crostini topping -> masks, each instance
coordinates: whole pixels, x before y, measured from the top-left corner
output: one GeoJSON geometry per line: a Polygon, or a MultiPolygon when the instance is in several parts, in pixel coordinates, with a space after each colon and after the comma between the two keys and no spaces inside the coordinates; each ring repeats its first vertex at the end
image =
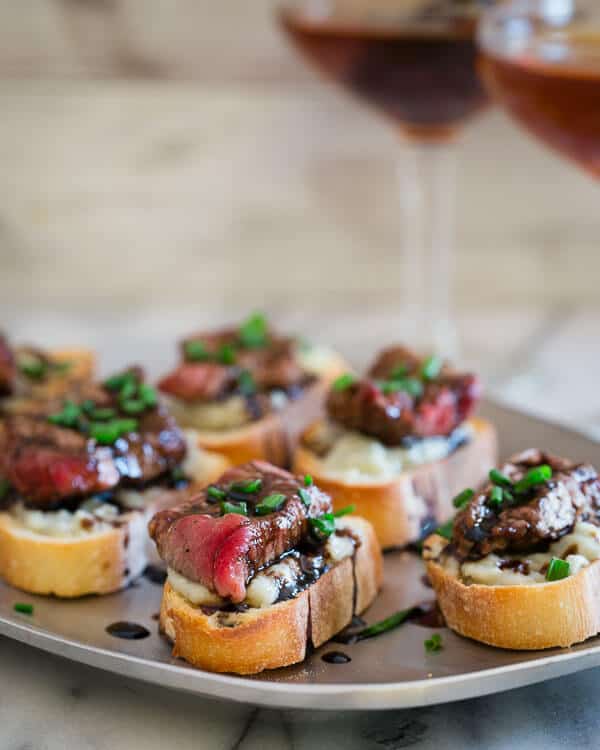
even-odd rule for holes
{"type": "Polygon", "coordinates": [[[475,375],[458,373],[445,366],[438,357],[421,358],[404,348],[396,347],[383,351],[365,378],[359,379],[349,374],[342,376],[333,384],[327,400],[328,414],[334,422],[363,435],[374,437],[387,446],[405,445],[407,441],[437,436],[449,436],[472,414],[481,396],[481,383],[475,375]]]}
{"type": "Polygon", "coordinates": [[[255,572],[278,559],[312,537],[311,519],[321,519],[326,526],[330,523],[327,513],[333,517],[330,498],[315,486],[305,487],[302,479],[262,461],[255,461],[227,471],[219,481],[182,505],[159,513],[150,521],[149,530],[161,556],[168,566],[191,581],[196,581],[222,597],[235,602],[244,601],[247,582],[255,572]],[[222,514],[221,503],[237,504],[238,510],[222,514]],[[301,497],[300,490],[308,494],[310,503],[301,497]],[[240,514],[240,504],[245,503],[246,514],[240,514]]]}
{"type": "MultiPolygon", "coordinates": [[[[270,329],[264,316],[255,312],[240,327],[194,336],[183,342],[183,362],[171,373],[162,379],[159,386],[162,391],[190,404],[209,404],[213,402],[223,403],[240,396],[248,400],[242,422],[260,418],[273,409],[277,409],[280,401],[295,398],[314,377],[303,365],[295,340],[277,335],[270,329]]],[[[197,413],[199,421],[208,415],[197,413]]],[[[207,429],[212,429],[210,424],[197,426],[207,429]]],[[[231,427],[228,422],[223,428],[231,427]]]]}
{"type": "Polygon", "coordinates": [[[500,471],[492,470],[489,475],[489,482],[463,505],[454,522],[451,537],[457,556],[461,559],[478,559],[493,552],[506,553],[530,552],[559,539],[570,532],[578,521],[587,521],[596,525],[600,524],[600,481],[593,467],[546,454],[536,450],[530,450],[513,457],[500,471]]]}

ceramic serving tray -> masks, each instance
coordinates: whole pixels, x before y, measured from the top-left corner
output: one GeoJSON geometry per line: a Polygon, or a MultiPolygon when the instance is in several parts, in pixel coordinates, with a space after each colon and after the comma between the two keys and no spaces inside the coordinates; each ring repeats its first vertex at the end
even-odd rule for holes
{"type": "MultiPolygon", "coordinates": [[[[90,597],[72,602],[29,596],[0,583],[0,634],[79,662],[171,688],[256,705],[313,709],[380,709],[413,707],[467,698],[523,686],[600,664],[600,637],[568,649],[556,649],[539,652],[519,652],[494,649],[465,639],[444,628],[432,629],[410,623],[376,638],[349,645],[327,644],[314,652],[303,664],[250,678],[213,674],[197,670],[171,657],[169,644],[158,634],[157,621],[162,586],[144,578],[124,592],[104,597],[90,597]],[[130,621],[144,626],[151,634],[140,640],[124,640],[110,635],[105,628],[117,621],[130,621]],[[434,631],[442,635],[443,650],[428,654],[423,643],[434,631]],[[324,662],[322,655],[333,650],[344,652],[352,660],[339,664],[324,662]],[[33,604],[33,615],[16,613],[13,606],[16,602],[33,604]]],[[[482,412],[496,424],[500,433],[502,457],[528,447],[539,446],[562,455],[598,463],[600,446],[576,433],[488,402],[482,412]]],[[[365,617],[368,623],[378,621],[398,610],[433,599],[432,591],[423,583],[423,565],[413,553],[397,552],[385,556],[385,580],[382,592],[365,617]]]]}

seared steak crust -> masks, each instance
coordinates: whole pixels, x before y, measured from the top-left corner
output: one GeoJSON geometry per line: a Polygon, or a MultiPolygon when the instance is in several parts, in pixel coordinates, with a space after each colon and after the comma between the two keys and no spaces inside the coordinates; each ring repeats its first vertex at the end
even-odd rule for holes
{"type": "Polygon", "coordinates": [[[437,436],[448,436],[472,414],[481,397],[481,384],[476,375],[457,373],[446,366],[430,380],[420,379],[420,373],[425,361],[402,347],[395,347],[382,352],[366,377],[341,390],[331,389],[326,405],[329,416],[336,422],[347,428],[373,437],[390,446],[401,445],[412,438],[421,438],[437,436]],[[393,390],[386,386],[394,377],[394,372],[402,367],[404,374],[399,379],[419,380],[420,392],[416,395],[408,390],[393,390]]]}
{"type": "Polygon", "coordinates": [[[223,491],[232,502],[243,500],[248,505],[248,516],[231,513],[223,515],[220,503],[211,496],[207,488],[190,500],[177,507],[157,513],[149,524],[149,532],[156,544],[161,558],[172,568],[190,580],[199,582],[223,597],[238,603],[245,598],[246,583],[254,573],[296,547],[309,533],[309,519],[331,511],[331,498],[313,486],[304,487],[303,482],[288,472],[261,461],[253,461],[225,473],[214,487],[223,491]],[[265,515],[256,515],[256,508],[265,498],[277,494],[284,495],[284,500],[278,509],[265,515]],[[235,484],[261,479],[260,489],[254,493],[245,493],[235,489],[235,484]],[[300,495],[305,493],[309,501],[307,506],[300,495]]]}
{"type": "Polygon", "coordinates": [[[514,482],[520,480],[530,469],[545,464],[549,465],[553,472],[551,479],[532,488],[524,502],[514,505],[504,504],[498,510],[488,501],[492,485],[487,483],[457,516],[454,523],[452,540],[457,556],[461,559],[478,559],[492,553],[521,553],[532,552],[558,539],[571,531],[577,521],[586,521],[600,525],[600,480],[594,468],[586,464],[579,464],[536,450],[528,450],[511,458],[500,470],[514,482]]]}

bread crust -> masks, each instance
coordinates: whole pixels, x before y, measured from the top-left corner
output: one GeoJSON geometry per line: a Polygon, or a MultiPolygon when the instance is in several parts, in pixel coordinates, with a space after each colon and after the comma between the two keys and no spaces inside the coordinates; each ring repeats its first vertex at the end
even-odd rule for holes
{"type": "Polygon", "coordinates": [[[126,586],[143,572],[147,560],[143,551],[146,532],[147,513],[140,511],[119,515],[119,526],[106,531],[79,537],[52,537],[33,532],[8,513],[0,513],[0,576],[11,585],[29,593],[70,598],[91,594],[104,594],[116,591],[126,586]]]}
{"type": "MultiPolygon", "coordinates": [[[[428,519],[443,522],[455,514],[451,499],[466,486],[478,484],[497,462],[497,438],[495,428],[488,421],[478,418],[469,419],[473,429],[473,438],[446,458],[428,463],[405,472],[391,480],[349,483],[325,474],[320,457],[301,444],[297,447],[293,462],[293,472],[300,474],[310,474],[321,489],[331,495],[335,510],[354,504],[356,513],[372,523],[381,546],[385,549],[404,546],[420,539],[428,519]]],[[[314,429],[316,425],[311,425],[308,430],[314,429]]]]}
{"type": "MultiPolygon", "coordinates": [[[[465,584],[435,560],[428,560],[427,571],[435,592],[440,608],[449,627],[462,635],[492,646],[516,650],[536,650],[554,647],[567,647],[600,633],[600,560],[596,560],[575,575],[555,582],[506,586],[465,584]]],[[[444,543],[439,536],[433,535],[426,540],[425,545],[444,543]]]]}
{"type": "Polygon", "coordinates": [[[372,602],[382,583],[382,555],[372,528],[363,518],[347,517],[344,524],[361,540],[355,556],[342,560],[296,597],[264,608],[229,614],[222,621],[219,613],[207,614],[199,607],[193,606],[167,582],[164,587],[160,616],[160,628],[173,644],[173,656],[182,658],[194,666],[210,671],[243,674],[255,674],[264,670],[287,666],[304,660],[309,645],[319,646],[349,624],[353,614],[363,612],[372,602]]]}
{"type": "Polygon", "coordinates": [[[231,466],[254,460],[264,460],[279,466],[290,466],[293,450],[303,429],[311,422],[320,416],[330,382],[339,372],[338,367],[329,374],[320,378],[306,389],[305,393],[299,398],[290,402],[280,411],[272,413],[259,420],[237,428],[220,431],[206,431],[198,430],[198,443],[203,449],[223,455],[231,466]]]}

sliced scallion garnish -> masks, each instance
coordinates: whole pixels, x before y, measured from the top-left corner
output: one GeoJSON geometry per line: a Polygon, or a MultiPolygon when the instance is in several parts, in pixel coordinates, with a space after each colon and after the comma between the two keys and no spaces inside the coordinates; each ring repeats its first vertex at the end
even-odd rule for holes
{"type": "Polygon", "coordinates": [[[410,395],[417,398],[423,394],[423,385],[417,378],[411,377],[398,378],[400,379],[383,381],[381,384],[381,389],[384,394],[388,395],[397,392],[406,392],[410,395]]]}
{"type": "Polygon", "coordinates": [[[8,493],[10,489],[10,485],[9,481],[3,478],[0,478],[0,501],[4,499],[8,493]]]}
{"type": "Polygon", "coordinates": [[[209,486],[207,489],[207,495],[212,498],[216,500],[223,500],[226,496],[226,492],[223,490],[215,486],[209,486]]]}
{"type": "Polygon", "coordinates": [[[24,356],[18,360],[18,367],[21,373],[32,379],[41,379],[47,374],[48,366],[43,360],[30,356],[24,356]]]}
{"type": "Polygon", "coordinates": [[[305,487],[309,487],[313,485],[313,479],[311,475],[307,473],[304,477],[304,485],[305,487]]]}
{"type": "Polygon", "coordinates": [[[429,653],[433,653],[438,652],[443,649],[442,639],[441,635],[437,633],[433,633],[431,638],[425,640],[424,643],[425,650],[429,653]]]}
{"type": "Polygon", "coordinates": [[[236,356],[235,349],[232,344],[223,344],[219,349],[216,356],[217,361],[221,364],[229,366],[235,364],[236,360],[236,356]]]}
{"type": "Polygon", "coordinates": [[[394,629],[406,622],[411,616],[421,611],[419,607],[410,607],[399,611],[380,621],[364,628],[354,635],[358,640],[362,640],[377,636],[383,633],[394,629]]]}
{"type": "Polygon", "coordinates": [[[185,342],[184,347],[184,353],[187,360],[197,362],[207,361],[210,360],[211,356],[205,345],[202,341],[193,340],[185,342]]]}
{"type": "Polygon", "coordinates": [[[400,364],[395,366],[390,373],[389,378],[391,380],[399,379],[405,377],[409,371],[409,367],[405,364],[400,364]]]}
{"type": "Polygon", "coordinates": [[[286,498],[284,494],[278,493],[274,493],[263,498],[260,503],[257,504],[255,509],[257,515],[266,515],[272,512],[279,510],[284,503],[286,498]]]}
{"type": "Polygon", "coordinates": [[[152,386],[145,383],[141,383],[138,388],[138,396],[144,403],[146,407],[151,408],[157,405],[158,401],[158,397],[156,389],[152,386]]]}
{"type": "Polygon", "coordinates": [[[13,610],[19,613],[28,615],[32,615],[34,611],[33,605],[28,603],[22,603],[18,602],[13,605],[13,610]]]}
{"type": "Polygon", "coordinates": [[[312,530],[318,538],[322,540],[327,538],[333,534],[335,530],[335,518],[333,513],[324,513],[318,517],[309,519],[309,522],[312,530]]]}
{"type": "Polygon", "coordinates": [[[63,405],[63,408],[61,412],[48,416],[48,422],[60,426],[72,428],[76,428],[79,422],[79,418],[81,414],[81,408],[72,401],[66,400],[63,405]]]}
{"type": "Polygon", "coordinates": [[[489,504],[496,508],[500,506],[503,502],[504,498],[504,490],[496,485],[492,487],[489,497],[489,504]]]}
{"type": "Polygon", "coordinates": [[[146,407],[145,402],[141,399],[135,398],[137,399],[127,399],[122,401],[120,405],[121,409],[127,414],[136,415],[140,414],[145,411],[146,407]]]}
{"type": "Polygon", "coordinates": [[[445,523],[441,525],[436,529],[435,533],[449,540],[452,538],[452,534],[454,519],[451,519],[445,523]]]}
{"type": "Polygon", "coordinates": [[[456,509],[461,509],[467,505],[474,496],[474,492],[471,488],[467,488],[453,498],[453,504],[456,509]]]}
{"type": "Polygon", "coordinates": [[[351,386],[356,382],[356,377],[351,373],[344,373],[334,380],[331,387],[335,391],[341,391],[345,390],[351,386]]]}
{"type": "Polygon", "coordinates": [[[552,476],[552,470],[550,466],[546,464],[542,464],[529,470],[525,476],[514,485],[514,490],[518,493],[524,492],[533,487],[548,481],[552,476]]]}
{"type": "Polygon", "coordinates": [[[250,480],[235,482],[231,485],[231,490],[251,494],[258,492],[262,486],[262,479],[258,478],[250,480]]]}
{"type": "Polygon", "coordinates": [[[133,432],[138,428],[138,422],[136,419],[116,419],[106,422],[91,422],[88,427],[90,436],[102,445],[112,445],[121,437],[126,434],[133,432]]]}
{"type": "Polygon", "coordinates": [[[352,513],[355,511],[355,505],[348,505],[350,506],[346,506],[343,508],[338,510],[333,513],[334,518],[339,518],[352,513]]]}
{"type": "Polygon", "coordinates": [[[238,334],[241,344],[246,348],[260,348],[265,346],[268,340],[267,323],[266,318],[261,313],[254,313],[240,326],[238,334]]]}
{"type": "Polygon", "coordinates": [[[250,371],[244,370],[239,373],[238,379],[238,387],[242,395],[246,396],[250,396],[256,393],[257,389],[256,383],[250,371]]]}
{"type": "Polygon", "coordinates": [[[223,515],[230,514],[237,514],[245,516],[249,515],[248,514],[247,503],[244,502],[234,503],[223,500],[221,503],[221,510],[223,515]]]}
{"type": "Polygon", "coordinates": [[[443,361],[439,356],[432,355],[424,361],[421,367],[421,377],[426,381],[434,380],[439,375],[443,365],[443,361]]]}
{"type": "Polygon", "coordinates": [[[512,488],[512,483],[510,479],[505,475],[501,472],[496,469],[492,469],[489,473],[489,479],[493,484],[501,487],[512,488]]]}
{"type": "Polygon", "coordinates": [[[557,581],[565,578],[570,575],[570,565],[568,561],[553,557],[548,566],[546,573],[546,581],[557,581]]]}

